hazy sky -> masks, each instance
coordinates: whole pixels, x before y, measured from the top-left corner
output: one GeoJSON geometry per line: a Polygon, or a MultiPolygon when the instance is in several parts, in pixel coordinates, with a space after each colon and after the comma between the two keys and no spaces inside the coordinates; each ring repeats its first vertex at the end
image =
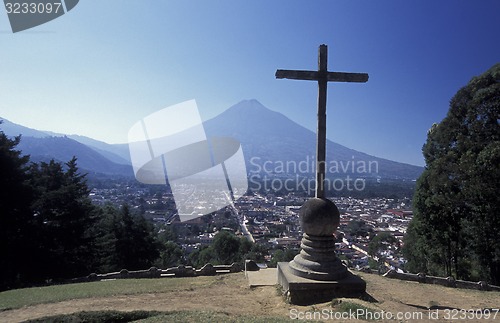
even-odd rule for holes
{"type": "Polygon", "coordinates": [[[57,19],[29,30],[12,34],[6,12],[0,12],[0,116],[29,127],[70,134],[80,134],[111,143],[126,143],[129,128],[138,120],[165,107],[196,98],[203,120],[210,119],[241,100],[255,98],[266,106],[315,131],[316,121],[317,83],[308,81],[275,80],[275,69],[317,69],[317,51],[320,43],[329,45],[329,71],[365,72],[370,74],[369,83],[330,83],[328,87],[327,128],[329,139],[362,152],[411,164],[422,165],[421,147],[425,143],[427,130],[446,115],[451,97],[474,76],[482,73],[500,60],[500,0],[361,1],[265,0],[254,1],[164,0],[125,1],[121,0],[82,0],[72,11],[57,19]]]}

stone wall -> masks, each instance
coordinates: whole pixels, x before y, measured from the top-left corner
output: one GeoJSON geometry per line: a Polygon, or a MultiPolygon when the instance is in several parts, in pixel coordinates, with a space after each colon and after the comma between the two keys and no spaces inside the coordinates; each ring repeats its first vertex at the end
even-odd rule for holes
{"type": "Polygon", "coordinates": [[[157,278],[180,277],[184,277],[207,276],[238,272],[242,271],[241,267],[236,263],[229,265],[213,265],[209,263],[199,269],[196,269],[190,266],[181,266],[165,269],[164,270],[153,267],[147,270],[129,271],[125,269],[120,270],[122,271],[103,274],[99,274],[93,273],[85,277],[75,278],[66,282],[70,283],[85,282],[106,280],[115,279],[122,279],[131,278],[135,279],[142,278],[157,278]]]}
{"type": "Polygon", "coordinates": [[[486,281],[474,282],[460,280],[456,280],[452,277],[442,278],[444,277],[428,276],[423,273],[416,274],[406,273],[399,273],[394,270],[390,270],[386,274],[382,275],[385,277],[409,281],[413,281],[422,283],[433,284],[456,288],[472,289],[490,291],[500,291],[500,286],[489,285],[486,281]]]}

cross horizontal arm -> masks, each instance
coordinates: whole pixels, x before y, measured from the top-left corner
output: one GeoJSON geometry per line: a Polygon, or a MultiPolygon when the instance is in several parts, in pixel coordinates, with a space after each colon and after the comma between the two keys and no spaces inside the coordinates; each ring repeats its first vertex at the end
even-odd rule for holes
{"type": "Polygon", "coordinates": [[[277,79],[286,79],[307,80],[313,80],[317,81],[319,78],[319,74],[317,71],[313,71],[291,70],[282,70],[278,69],[275,75],[277,79]]]}
{"type": "Polygon", "coordinates": [[[327,80],[329,81],[342,82],[353,82],[364,83],[368,81],[369,75],[366,73],[356,73],[334,72],[328,72],[327,75],[327,80]]]}
{"type": "MultiPolygon", "coordinates": [[[[278,69],[275,75],[277,79],[282,79],[309,80],[317,81],[324,78],[323,73],[316,71],[292,70],[282,70],[278,69]]],[[[367,82],[369,77],[367,73],[356,73],[334,72],[326,72],[326,80],[336,82],[356,82],[363,83],[367,82]]]]}

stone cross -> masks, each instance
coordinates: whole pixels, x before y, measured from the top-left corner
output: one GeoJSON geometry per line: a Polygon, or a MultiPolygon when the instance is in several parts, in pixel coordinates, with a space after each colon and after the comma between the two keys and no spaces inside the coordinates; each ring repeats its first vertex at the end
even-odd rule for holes
{"type": "Polygon", "coordinates": [[[318,71],[288,70],[282,70],[278,69],[275,74],[276,78],[281,79],[310,80],[318,82],[318,113],[317,136],[316,163],[316,186],[315,197],[324,199],[325,195],[324,189],[325,173],[326,145],[326,111],[327,89],[327,84],[329,81],[334,82],[358,82],[363,83],[368,81],[368,74],[364,73],[329,72],[327,68],[327,45],[319,45],[318,62],[318,71]]]}

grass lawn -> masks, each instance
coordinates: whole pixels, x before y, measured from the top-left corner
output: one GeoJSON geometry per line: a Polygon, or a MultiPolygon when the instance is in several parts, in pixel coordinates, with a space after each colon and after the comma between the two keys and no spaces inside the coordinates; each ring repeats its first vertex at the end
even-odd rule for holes
{"type": "Polygon", "coordinates": [[[202,287],[207,287],[217,282],[218,277],[196,277],[198,278],[154,279],[124,279],[104,281],[51,286],[20,289],[5,291],[0,293],[0,311],[38,304],[58,302],[73,299],[77,299],[95,297],[105,297],[117,295],[128,295],[150,293],[162,293],[177,290],[189,290],[202,287]]]}

